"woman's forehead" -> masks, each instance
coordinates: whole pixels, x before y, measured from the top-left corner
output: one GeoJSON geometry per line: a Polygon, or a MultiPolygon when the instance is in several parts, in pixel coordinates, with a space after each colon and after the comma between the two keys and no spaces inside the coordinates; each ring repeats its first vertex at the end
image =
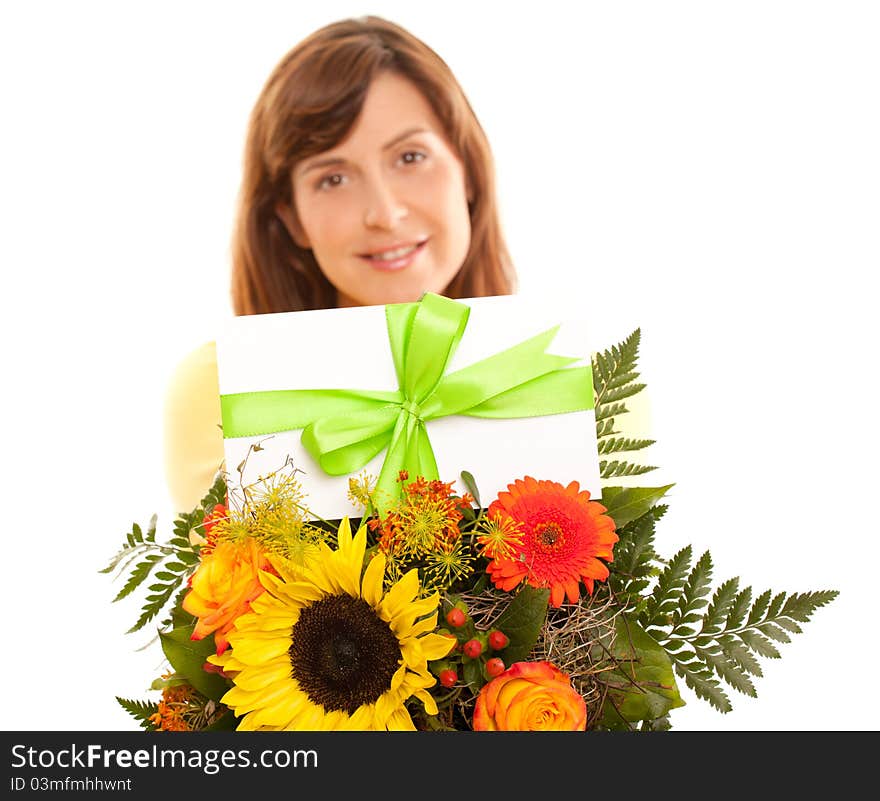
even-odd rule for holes
{"type": "Polygon", "coordinates": [[[422,135],[445,138],[443,127],[429,102],[415,84],[406,78],[390,72],[383,72],[372,81],[367,91],[360,113],[345,138],[334,146],[304,159],[296,168],[297,173],[309,171],[315,167],[390,150],[410,137],[422,135]]]}

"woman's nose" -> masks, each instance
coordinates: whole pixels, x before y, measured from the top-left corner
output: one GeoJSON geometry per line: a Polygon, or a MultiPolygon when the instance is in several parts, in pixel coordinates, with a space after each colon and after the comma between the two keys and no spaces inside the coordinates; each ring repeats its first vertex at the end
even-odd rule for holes
{"type": "Polygon", "coordinates": [[[370,182],[364,213],[364,223],[367,228],[386,230],[393,230],[401,220],[407,216],[407,209],[405,204],[397,195],[386,180],[378,179],[370,182]]]}

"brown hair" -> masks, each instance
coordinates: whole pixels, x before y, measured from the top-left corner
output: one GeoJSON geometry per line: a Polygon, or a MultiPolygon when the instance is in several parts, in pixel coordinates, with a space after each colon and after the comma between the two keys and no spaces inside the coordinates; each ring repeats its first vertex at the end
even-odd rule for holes
{"type": "Polygon", "coordinates": [[[295,215],[290,174],[297,162],[338,145],[351,130],[361,110],[370,83],[380,71],[392,71],[412,81],[430,103],[454,149],[464,165],[470,191],[471,242],[462,267],[443,293],[454,298],[507,294],[514,292],[515,279],[498,218],[493,160],[487,138],[450,68],[432,49],[404,29],[381,18],[371,16],[337,22],[317,30],[290,51],[271,73],[251,113],[232,249],[232,300],[235,314],[240,315],[336,307],[336,290],[322,273],[311,251],[297,246],[277,210],[295,215]]]}

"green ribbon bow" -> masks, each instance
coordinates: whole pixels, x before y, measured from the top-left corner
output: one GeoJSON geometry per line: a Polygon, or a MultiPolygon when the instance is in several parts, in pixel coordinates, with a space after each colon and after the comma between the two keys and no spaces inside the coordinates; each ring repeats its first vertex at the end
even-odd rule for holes
{"type": "Polygon", "coordinates": [[[432,293],[426,293],[419,302],[385,306],[388,332],[399,388],[395,391],[347,390],[343,389],[262,391],[220,395],[224,438],[254,436],[302,428],[301,442],[328,475],[353,474],[387,447],[375,495],[379,506],[400,496],[399,471],[406,469],[412,475],[437,480],[438,471],[425,422],[452,414],[486,418],[519,418],[581,411],[594,408],[591,367],[563,369],[579,359],[544,353],[560,326],[556,326],[510,348],[448,375],[446,371],[467,325],[470,306],[432,293]]]}

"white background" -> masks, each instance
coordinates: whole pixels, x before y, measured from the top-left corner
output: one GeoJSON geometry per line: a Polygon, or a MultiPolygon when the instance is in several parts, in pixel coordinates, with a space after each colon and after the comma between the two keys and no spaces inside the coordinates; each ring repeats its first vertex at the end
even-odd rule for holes
{"type": "Polygon", "coordinates": [[[724,717],[683,688],[689,705],[673,713],[676,729],[874,729],[878,719],[876,577],[878,561],[875,273],[880,263],[879,13],[871,2],[476,3],[472,2],[153,3],[9,3],[0,11],[0,180],[3,373],[2,640],[0,726],[6,730],[132,729],[133,722],[112,696],[141,697],[162,663],[157,649],[134,651],[147,638],[122,634],[138,615],[137,602],[109,604],[119,585],[98,574],[132,524],[158,512],[163,535],[174,517],[162,474],[161,401],[173,365],[228,318],[229,237],[247,115],[267,75],[285,52],[313,29],[344,16],[377,13],[403,24],[437,50],[454,69],[486,129],[496,154],[504,223],[525,294],[578,303],[607,348],[640,326],[642,374],[651,397],[652,460],[675,482],[657,546],[667,556],[691,542],[697,555],[711,548],[719,581],[735,575],[757,590],[840,590],[757,680],[758,700],[731,693],[734,711],[724,717]]]}

